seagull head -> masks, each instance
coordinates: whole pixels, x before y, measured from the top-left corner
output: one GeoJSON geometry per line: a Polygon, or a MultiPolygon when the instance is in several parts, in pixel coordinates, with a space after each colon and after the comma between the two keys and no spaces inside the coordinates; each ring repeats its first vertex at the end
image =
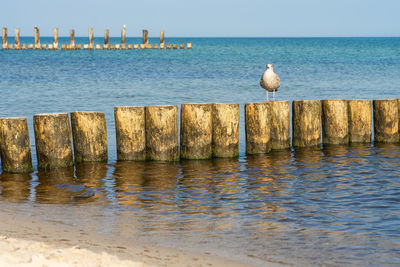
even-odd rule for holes
{"type": "Polygon", "coordinates": [[[271,64],[267,64],[266,67],[267,70],[273,70],[273,65],[271,64]]]}

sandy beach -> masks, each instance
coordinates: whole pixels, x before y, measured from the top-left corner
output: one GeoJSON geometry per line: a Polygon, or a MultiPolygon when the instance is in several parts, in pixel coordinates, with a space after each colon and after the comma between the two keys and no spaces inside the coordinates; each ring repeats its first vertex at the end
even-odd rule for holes
{"type": "Polygon", "coordinates": [[[137,243],[132,241],[83,231],[62,225],[35,220],[31,218],[7,213],[2,211],[0,215],[0,266],[7,266],[248,266],[248,265],[205,254],[195,254],[178,250],[137,243]]]}

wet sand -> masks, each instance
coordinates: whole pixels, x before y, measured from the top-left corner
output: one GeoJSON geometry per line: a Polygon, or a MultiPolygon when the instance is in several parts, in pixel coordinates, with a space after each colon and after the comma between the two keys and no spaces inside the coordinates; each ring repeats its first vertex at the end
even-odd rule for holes
{"type": "Polygon", "coordinates": [[[119,238],[88,232],[59,224],[40,221],[27,217],[16,215],[1,211],[0,216],[0,266],[7,266],[250,266],[246,264],[205,254],[196,254],[173,249],[142,244],[119,238]]]}

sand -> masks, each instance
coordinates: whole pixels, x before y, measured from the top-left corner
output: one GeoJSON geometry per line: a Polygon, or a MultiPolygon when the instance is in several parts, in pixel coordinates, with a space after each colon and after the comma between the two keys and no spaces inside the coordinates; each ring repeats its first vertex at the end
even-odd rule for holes
{"type": "Polygon", "coordinates": [[[173,249],[138,243],[131,240],[83,231],[61,224],[39,221],[28,217],[11,214],[7,212],[0,211],[0,266],[249,266],[249,265],[206,254],[196,254],[173,249]]]}

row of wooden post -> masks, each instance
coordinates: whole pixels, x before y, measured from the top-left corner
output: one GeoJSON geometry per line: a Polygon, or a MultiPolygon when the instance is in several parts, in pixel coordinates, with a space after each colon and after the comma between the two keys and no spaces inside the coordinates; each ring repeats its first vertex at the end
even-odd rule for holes
{"type": "MultiPolygon", "coordinates": [[[[239,140],[239,104],[210,104],[181,104],[180,145],[178,135],[178,106],[116,107],[114,110],[118,160],[150,160],[173,161],[181,159],[209,159],[213,157],[237,157],[239,140]]],[[[39,114],[33,118],[38,169],[49,169],[70,166],[74,163],[107,161],[108,157],[106,120],[104,113],[94,112],[71,112],[71,126],[67,113],[39,114]],[[73,152],[72,154],[71,132],[73,139],[73,152]]],[[[364,143],[372,141],[372,111],[371,100],[299,100],[292,103],[292,143],[295,148],[333,144],[364,143]]],[[[272,101],[260,103],[245,104],[246,154],[260,154],[275,150],[291,148],[289,101],[272,101]]],[[[26,118],[0,118],[0,147],[2,168],[4,172],[29,172],[33,170],[27,122],[26,118]]],[[[399,142],[399,119],[400,99],[373,100],[373,115],[375,142],[399,142]]]]}
{"type": "MultiPolygon", "coordinates": [[[[107,28],[104,32],[104,43],[102,47],[98,44],[94,45],[94,37],[93,28],[89,28],[89,44],[84,44],[83,47],[86,50],[99,50],[102,48],[105,50],[115,50],[138,49],[139,47],[142,49],[179,49],[185,49],[185,45],[185,44],[165,44],[164,37],[164,31],[160,31],[160,44],[149,44],[148,35],[148,30],[143,30],[143,44],[126,44],[126,28],[124,27],[121,31],[121,44],[109,44],[109,31],[107,28]]],[[[40,45],[40,36],[38,27],[34,27],[34,44],[28,45],[28,49],[45,50],[47,45],[44,44],[40,45]]],[[[75,44],[75,32],[72,28],[70,31],[70,43],[67,45],[61,45],[61,50],[80,50],[83,46],[79,44],[75,44]]],[[[2,28],[2,50],[9,50],[13,49],[13,45],[8,43],[8,37],[7,28],[2,28]]],[[[20,29],[15,29],[14,45],[14,49],[18,50],[22,50],[26,49],[26,45],[20,43],[20,29]]],[[[47,47],[50,50],[58,50],[59,45],[58,42],[58,28],[53,28],[53,44],[49,44],[47,47]]],[[[192,49],[192,43],[186,43],[186,49],[192,49]]]]}

